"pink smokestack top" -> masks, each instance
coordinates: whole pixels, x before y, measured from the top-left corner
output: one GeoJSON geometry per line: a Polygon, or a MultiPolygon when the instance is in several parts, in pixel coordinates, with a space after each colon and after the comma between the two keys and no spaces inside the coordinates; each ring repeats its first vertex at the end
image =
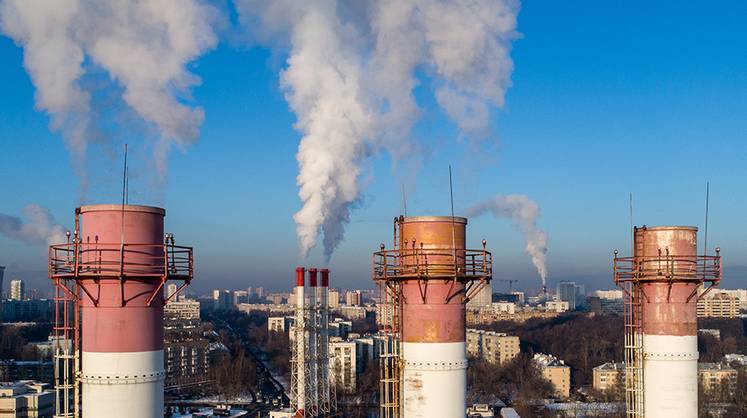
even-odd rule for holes
{"type": "Polygon", "coordinates": [[[317,269],[315,268],[309,268],[308,270],[309,276],[310,286],[313,287],[317,287],[317,269]]]}
{"type": "Polygon", "coordinates": [[[305,268],[303,267],[297,267],[296,270],[296,276],[297,274],[296,281],[296,286],[299,287],[303,287],[305,283],[305,279],[304,274],[305,276],[305,268]]]}
{"type": "Polygon", "coordinates": [[[324,287],[329,287],[329,270],[325,268],[320,270],[321,276],[321,286],[324,287]]]}

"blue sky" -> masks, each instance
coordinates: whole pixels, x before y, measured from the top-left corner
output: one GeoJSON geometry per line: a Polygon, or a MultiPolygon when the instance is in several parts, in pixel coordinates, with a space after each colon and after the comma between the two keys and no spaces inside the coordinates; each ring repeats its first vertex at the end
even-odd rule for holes
{"type": "MultiPolygon", "coordinates": [[[[743,215],[747,202],[747,25],[747,4],[740,2],[620,2],[525,2],[519,16],[520,37],[511,51],[515,66],[504,109],[494,112],[497,144],[487,155],[460,140],[458,130],[437,108],[425,81],[416,94],[424,113],[412,134],[428,145],[428,153],[415,176],[382,153],[366,164],[364,197],[329,265],[339,286],[370,287],[370,253],[391,239],[391,219],[401,212],[401,184],[408,184],[408,214],[449,214],[448,165],[453,165],[456,212],[496,194],[526,193],[542,207],[539,226],[549,234],[548,266],[550,287],[559,280],[577,280],[592,288],[612,288],[610,259],[614,248],[629,248],[628,195],[634,193],[634,223],[704,225],[705,181],[711,181],[709,244],[721,246],[727,273],[723,287],[747,287],[747,218],[743,215]]],[[[204,108],[206,116],[200,139],[192,148],[171,153],[168,180],[163,188],[151,186],[148,159],[148,131],[126,114],[107,127],[117,145],[93,147],[90,168],[97,173],[85,203],[118,201],[122,141],[133,144],[132,203],[166,205],[168,229],[174,232],[179,243],[195,245],[197,260],[196,290],[261,286],[279,290],[290,288],[294,266],[301,264],[292,216],[300,207],[295,180],[297,169],[295,157],[300,134],[293,129],[294,118],[278,87],[278,73],[284,60],[261,48],[242,48],[226,41],[191,65],[203,82],[193,90],[192,102],[204,108]]],[[[8,38],[0,37],[0,213],[18,215],[25,204],[36,203],[50,208],[58,222],[71,225],[74,207],[80,203],[79,187],[61,136],[48,130],[48,116],[34,109],[34,89],[23,67],[23,52],[8,38]]],[[[484,236],[494,253],[496,278],[519,278],[519,288],[536,289],[540,282],[525,252],[522,237],[508,222],[487,216],[470,221],[468,240],[476,247],[484,236]]],[[[20,277],[45,287],[46,249],[0,237],[0,263],[8,266],[6,277],[20,277]]],[[[322,266],[325,262],[317,247],[306,264],[322,266]]]]}

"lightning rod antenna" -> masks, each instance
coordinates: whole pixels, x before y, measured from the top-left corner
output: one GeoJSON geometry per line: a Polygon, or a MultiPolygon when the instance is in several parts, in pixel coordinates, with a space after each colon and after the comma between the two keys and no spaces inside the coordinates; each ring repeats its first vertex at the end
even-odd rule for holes
{"type": "Polygon", "coordinates": [[[707,181],[706,186],[706,196],[705,215],[705,219],[704,242],[704,255],[708,254],[707,253],[708,233],[709,210],[709,181],[707,181]]]}

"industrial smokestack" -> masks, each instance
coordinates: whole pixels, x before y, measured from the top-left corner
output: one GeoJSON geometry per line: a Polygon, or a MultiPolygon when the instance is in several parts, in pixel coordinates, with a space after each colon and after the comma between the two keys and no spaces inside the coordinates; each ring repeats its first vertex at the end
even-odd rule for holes
{"type": "Polygon", "coordinates": [[[673,417],[696,418],[698,410],[698,385],[697,310],[698,292],[705,282],[717,285],[721,277],[721,260],[717,250],[716,256],[697,256],[697,228],[685,226],[648,227],[634,228],[634,255],[628,258],[615,258],[615,282],[625,290],[625,347],[627,403],[628,414],[642,414],[647,417],[673,417]]]}
{"type": "MultiPolygon", "coordinates": [[[[482,285],[492,278],[492,261],[490,253],[484,249],[478,250],[465,249],[467,218],[439,216],[395,218],[395,249],[374,253],[373,276],[375,281],[383,281],[392,292],[397,305],[391,319],[395,323],[383,325],[385,329],[393,329],[400,339],[402,374],[395,373],[388,383],[382,376],[382,385],[387,393],[398,397],[401,382],[402,399],[389,401],[382,408],[381,416],[398,416],[400,404],[404,418],[427,417],[463,417],[466,409],[466,350],[465,303],[480,291],[482,285]],[[476,286],[468,286],[473,281],[476,286]]],[[[384,376],[392,376],[390,372],[385,370],[384,376]]]]}
{"type": "Polygon", "coordinates": [[[317,358],[318,365],[317,367],[319,387],[319,396],[320,412],[327,413],[331,411],[331,401],[329,375],[329,307],[328,303],[329,285],[329,269],[320,269],[321,278],[320,298],[320,312],[319,319],[320,323],[319,332],[320,344],[319,342],[320,351],[317,358]]]}
{"type": "Polygon", "coordinates": [[[320,349],[319,344],[320,343],[319,332],[320,327],[319,318],[320,310],[318,304],[321,289],[318,285],[317,274],[317,268],[308,268],[309,286],[310,286],[307,310],[307,319],[309,328],[308,355],[306,359],[308,374],[307,378],[309,381],[307,388],[307,409],[310,416],[315,416],[319,413],[318,391],[319,387],[318,374],[318,358],[320,349]]]}
{"type": "Polygon", "coordinates": [[[295,418],[328,416],[334,407],[331,402],[328,363],[328,328],[327,293],[329,281],[329,272],[326,268],[319,271],[315,268],[308,268],[309,284],[308,296],[305,294],[304,283],[306,269],[299,266],[296,270],[297,276],[296,285],[296,323],[294,328],[293,339],[291,386],[291,406],[295,418]],[[321,273],[321,284],[318,279],[317,272],[321,273]]]}
{"type": "MultiPolygon", "coordinates": [[[[73,243],[55,245],[50,248],[50,274],[57,287],[65,287],[65,292],[73,292],[66,283],[71,279],[77,282],[81,318],[80,333],[81,367],[79,379],[82,387],[82,413],[90,417],[124,417],[163,418],[164,394],[163,285],[168,280],[183,280],[185,286],[192,278],[192,248],[173,246],[173,236],[169,234],[164,242],[164,209],[150,206],[120,205],[95,205],[80,207],[76,212],[76,228],[73,243]]],[[[55,330],[77,330],[77,324],[70,324],[66,313],[55,326],[55,330]]],[[[66,384],[63,377],[56,375],[57,384],[66,384]]]]}
{"type": "Polygon", "coordinates": [[[294,411],[294,418],[301,418],[305,416],[307,407],[306,402],[306,379],[307,381],[305,362],[304,356],[306,351],[306,304],[304,291],[305,285],[305,267],[297,267],[296,272],[296,286],[295,291],[296,303],[294,333],[293,372],[291,379],[291,405],[294,411]]]}

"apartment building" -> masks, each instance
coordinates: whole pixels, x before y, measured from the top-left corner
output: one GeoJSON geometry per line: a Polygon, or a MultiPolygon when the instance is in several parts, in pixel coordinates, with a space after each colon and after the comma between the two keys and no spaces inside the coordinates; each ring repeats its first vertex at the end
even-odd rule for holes
{"type": "Polygon", "coordinates": [[[270,332],[285,333],[289,332],[291,328],[295,323],[295,318],[291,316],[273,316],[268,318],[268,331],[270,332]]]}
{"type": "Polygon", "coordinates": [[[202,328],[200,318],[200,302],[193,300],[186,299],[167,303],[164,307],[164,358],[166,375],[165,386],[169,388],[182,387],[201,383],[206,380],[209,367],[209,341],[202,336],[202,328]]]}
{"type": "Polygon", "coordinates": [[[545,306],[547,311],[557,312],[559,313],[566,312],[570,310],[570,305],[568,301],[557,300],[555,301],[547,301],[545,306]]]}
{"type": "Polygon", "coordinates": [[[570,367],[564,364],[564,361],[559,359],[554,356],[548,354],[536,353],[533,359],[542,372],[543,377],[552,383],[555,389],[555,395],[561,398],[568,398],[570,394],[570,367]]]}
{"type": "Polygon", "coordinates": [[[697,313],[698,317],[738,318],[740,313],[740,301],[738,297],[727,293],[717,293],[713,295],[708,295],[704,298],[700,299],[697,304],[697,313]]]}
{"type": "Polygon", "coordinates": [[[605,391],[612,388],[618,384],[624,384],[625,367],[625,363],[608,362],[594,368],[593,371],[593,388],[600,391],[605,391]]]}
{"type": "Polygon", "coordinates": [[[32,381],[28,380],[20,381],[0,383],[0,417],[45,418],[51,418],[54,413],[54,401],[55,395],[49,384],[32,381]]]}
{"type": "Polygon", "coordinates": [[[343,391],[350,392],[354,391],[356,387],[357,359],[356,341],[346,341],[339,337],[330,337],[329,342],[329,365],[330,381],[343,391]]]}
{"type": "Polygon", "coordinates": [[[719,388],[724,381],[728,384],[729,390],[732,394],[736,390],[737,378],[738,374],[737,370],[727,364],[719,363],[698,363],[698,374],[699,380],[706,392],[719,388]]]}
{"type": "Polygon", "coordinates": [[[470,356],[482,358],[491,363],[502,365],[515,358],[520,353],[519,338],[515,336],[511,336],[507,334],[473,329],[467,329],[467,351],[470,356]]]}

